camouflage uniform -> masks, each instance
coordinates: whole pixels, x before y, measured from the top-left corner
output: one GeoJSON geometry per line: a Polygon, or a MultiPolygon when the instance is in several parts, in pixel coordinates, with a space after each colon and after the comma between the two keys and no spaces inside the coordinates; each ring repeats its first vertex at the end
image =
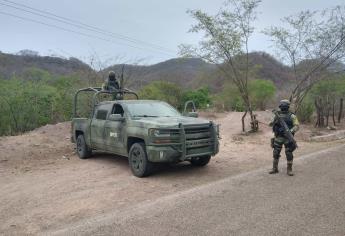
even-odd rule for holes
{"type": "MultiPolygon", "coordinates": [[[[287,160],[287,174],[291,176],[293,175],[292,170],[293,156],[293,152],[295,149],[294,145],[284,136],[284,128],[280,125],[275,115],[269,125],[273,127],[273,131],[275,136],[272,140],[271,143],[273,150],[273,169],[268,173],[273,174],[278,173],[278,164],[280,156],[281,151],[284,144],[285,152],[287,160]]],[[[279,115],[285,122],[293,135],[298,131],[299,127],[299,122],[295,114],[289,111],[289,106],[290,104],[288,100],[282,100],[279,107],[282,110],[278,112],[279,115]]]]}
{"type": "MultiPolygon", "coordinates": [[[[116,75],[114,71],[110,71],[108,77],[102,85],[102,90],[110,91],[111,92],[117,92],[120,88],[120,86],[116,78],[116,75]]],[[[113,95],[113,99],[116,99],[116,93],[113,95]]]]}

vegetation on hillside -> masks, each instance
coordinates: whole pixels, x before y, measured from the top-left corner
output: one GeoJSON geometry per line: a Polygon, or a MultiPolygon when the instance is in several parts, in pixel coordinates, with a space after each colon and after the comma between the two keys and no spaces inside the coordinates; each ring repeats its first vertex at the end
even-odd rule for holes
{"type": "Polygon", "coordinates": [[[184,108],[184,104],[188,101],[192,100],[195,104],[198,109],[204,109],[211,105],[211,97],[207,88],[203,87],[196,90],[183,89],[182,87],[176,84],[170,82],[162,81],[155,81],[150,84],[145,86],[140,90],[138,94],[141,99],[161,100],[166,102],[172,105],[182,112],[184,108]]]}
{"type": "MultiPolygon", "coordinates": [[[[253,109],[258,110],[265,110],[269,104],[275,103],[275,98],[276,88],[273,82],[267,80],[257,79],[249,81],[248,85],[248,89],[249,95],[252,101],[253,109]]],[[[227,83],[222,92],[214,96],[215,108],[219,111],[241,111],[241,112],[245,110],[245,105],[236,87],[231,83],[227,83]]]]}
{"type": "MultiPolygon", "coordinates": [[[[52,76],[47,72],[38,74],[45,76],[36,78],[38,79],[32,79],[22,80],[24,79],[14,77],[8,80],[1,80],[0,87],[0,135],[12,135],[28,131],[49,123],[54,123],[71,119],[73,95],[76,88],[80,86],[80,81],[78,78],[66,76],[60,76],[58,77],[52,76]]],[[[33,70],[36,72],[39,70],[33,70]]]]}
{"type": "MultiPolygon", "coordinates": [[[[82,87],[86,87],[90,85],[88,80],[74,76],[55,76],[44,70],[35,68],[31,68],[26,74],[19,77],[14,76],[8,80],[0,79],[0,135],[13,135],[31,130],[46,124],[59,122],[69,120],[72,116],[72,111],[73,97],[76,90],[82,87]]],[[[193,100],[198,109],[210,109],[216,111],[245,111],[245,105],[241,96],[236,86],[230,82],[226,83],[222,91],[217,93],[211,93],[207,87],[202,86],[197,89],[191,89],[183,87],[171,82],[163,81],[156,81],[142,87],[138,92],[141,99],[149,99],[162,100],[171,104],[181,111],[183,111],[184,103],[189,100],[193,100]]],[[[335,125],[341,121],[344,115],[343,108],[343,99],[345,95],[345,76],[339,75],[317,83],[313,88],[308,96],[301,105],[301,108],[297,114],[302,122],[308,122],[313,121],[312,116],[316,111],[316,126],[320,127],[332,125],[335,125]]],[[[276,106],[276,97],[277,89],[271,80],[255,79],[248,82],[248,90],[252,105],[254,110],[264,110],[276,106]]],[[[78,114],[84,110],[89,111],[89,103],[90,97],[85,97],[80,99],[79,103],[82,108],[78,110],[78,114]]],[[[82,115],[86,116],[88,112],[84,112],[82,115]]]]}

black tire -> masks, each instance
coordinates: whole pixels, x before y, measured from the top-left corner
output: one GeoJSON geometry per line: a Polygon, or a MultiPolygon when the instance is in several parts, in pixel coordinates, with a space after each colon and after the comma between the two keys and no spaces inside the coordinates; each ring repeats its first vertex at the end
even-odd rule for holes
{"type": "Polygon", "coordinates": [[[204,166],[208,164],[211,158],[211,156],[203,156],[199,157],[193,157],[190,162],[192,162],[190,163],[194,166],[204,166]]]}
{"type": "Polygon", "coordinates": [[[149,162],[147,156],[147,155],[144,142],[137,142],[139,143],[134,143],[131,147],[129,153],[128,162],[129,160],[129,165],[133,174],[134,175],[138,177],[143,177],[147,176],[152,172],[153,164],[154,163],[149,162]]]}
{"type": "Polygon", "coordinates": [[[76,143],[76,150],[78,155],[80,159],[85,159],[91,156],[92,152],[92,151],[87,145],[85,141],[84,135],[80,134],[81,135],[78,135],[76,143]]]}

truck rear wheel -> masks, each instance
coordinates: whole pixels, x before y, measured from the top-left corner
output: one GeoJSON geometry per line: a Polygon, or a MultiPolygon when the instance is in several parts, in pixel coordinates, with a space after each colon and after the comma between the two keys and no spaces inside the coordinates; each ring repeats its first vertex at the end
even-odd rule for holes
{"type": "Polygon", "coordinates": [[[145,145],[142,141],[138,143],[134,143],[131,147],[129,152],[129,156],[128,158],[130,167],[133,174],[138,177],[143,177],[147,176],[151,173],[153,164],[152,163],[148,161],[147,154],[145,149],[145,145]]]}
{"type": "Polygon", "coordinates": [[[85,159],[91,156],[92,152],[92,151],[87,145],[85,141],[84,135],[80,134],[81,135],[78,135],[76,144],[77,152],[78,155],[80,159],[85,159]]]}
{"type": "Polygon", "coordinates": [[[191,164],[194,166],[204,166],[208,164],[211,158],[211,156],[202,156],[200,157],[193,157],[191,160],[191,164]]]}

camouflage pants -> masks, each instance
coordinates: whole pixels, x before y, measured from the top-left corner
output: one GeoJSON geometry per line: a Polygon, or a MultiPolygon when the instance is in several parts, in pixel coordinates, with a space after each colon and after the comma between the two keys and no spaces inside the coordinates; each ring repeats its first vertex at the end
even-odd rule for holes
{"type": "Polygon", "coordinates": [[[275,137],[272,143],[273,151],[273,158],[277,160],[280,158],[280,154],[283,146],[283,144],[285,148],[285,152],[288,163],[292,163],[293,159],[293,149],[288,139],[284,137],[275,137]]]}

